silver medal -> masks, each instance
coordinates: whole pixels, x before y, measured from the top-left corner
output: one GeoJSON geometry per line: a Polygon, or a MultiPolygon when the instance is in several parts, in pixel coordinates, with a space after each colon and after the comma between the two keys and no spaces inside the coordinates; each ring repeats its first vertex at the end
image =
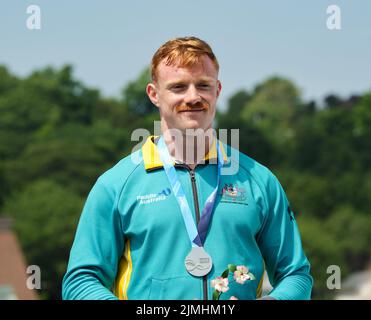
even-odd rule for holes
{"type": "Polygon", "coordinates": [[[201,277],[206,275],[211,271],[212,267],[212,260],[209,254],[205,251],[203,247],[193,247],[190,253],[189,253],[185,259],[185,266],[187,271],[192,275],[197,277],[201,277]]]}

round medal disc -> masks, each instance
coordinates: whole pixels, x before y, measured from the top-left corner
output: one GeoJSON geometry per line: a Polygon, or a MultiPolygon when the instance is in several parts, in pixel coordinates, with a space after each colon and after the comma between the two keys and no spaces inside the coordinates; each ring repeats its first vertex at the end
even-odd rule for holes
{"type": "Polygon", "coordinates": [[[212,267],[212,260],[209,254],[205,251],[203,247],[193,247],[190,253],[189,253],[185,259],[185,266],[187,271],[192,275],[197,277],[201,277],[206,275],[211,271],[212,267]]]}

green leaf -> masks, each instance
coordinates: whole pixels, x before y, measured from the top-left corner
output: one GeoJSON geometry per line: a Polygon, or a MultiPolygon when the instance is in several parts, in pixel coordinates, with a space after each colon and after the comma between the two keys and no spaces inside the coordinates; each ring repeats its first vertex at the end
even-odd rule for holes
{"type": "Polygon", "coordinates": [[[237,267],[235,267],[237,266],[233,264],[229,264],[228,267],[229,271],[231,272],[235,272],[237,267]]]}
{"type": "Polygon", "coordinates": [[[229,269],[227,269],[222,273],[221,277],[226,278],[228,277],[229,273],[229,269]]]}
{"type": "Polygon", "coordinates": [[[221,293],[216,290],[214,290],[213,295],[213,300],[219,300],[219,298],[221,293]]]}

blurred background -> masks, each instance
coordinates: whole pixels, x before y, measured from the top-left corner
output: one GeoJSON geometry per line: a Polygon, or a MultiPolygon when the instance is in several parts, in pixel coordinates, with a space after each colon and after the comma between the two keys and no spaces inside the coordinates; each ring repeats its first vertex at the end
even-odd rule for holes
{"type": "Polygon", "coordinates": [[[288,196],[301,232],[304,249],[311,263],[314,280],[313,299],[371,299],[371,19],[371,3],[367,1],[280,1],[241,1],[129,1],[11,1],[1,2],[0,15],[0,299],[60,299],[61,281],[66,270],[69,253],[80,214],[87,195],[98,176],[128,154],[138,142],[130,140],[132,131],[143,127],[153,133],[153,120],[159,120],[157,109],[150,103],[145,93],[145,87],[149,80],[148,67],[155,50],[170,38],[192,35],[205,39],[212,47],[220,63],[220,77],[223,87],[219,103],[215,128],[240,128],[240,150],[271,169],[278,177],[288,196]],[[39,266],[41,271],[41,289],[30,290],[25,286],[29,275],[25,271],[29,265],[39,266]],[[328,267],[334,265],[341,269],[341,289],[330,289],[328,267]],[[34,19],[35,12],[26,12],[29,5],[37,5],[40,10],[40,28],[32,29],[39,22],[34,19]],[[334,3],[340,11],[327,13],[327,8],[334,3]]]}

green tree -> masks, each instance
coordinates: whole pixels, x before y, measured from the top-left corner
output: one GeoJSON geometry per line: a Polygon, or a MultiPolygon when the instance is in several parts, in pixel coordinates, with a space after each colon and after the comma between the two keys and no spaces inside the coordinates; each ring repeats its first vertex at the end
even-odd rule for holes
{"type": "Polygon", "coordinates": [[[62,278],[66,270],[69,253],[79,216],[82,209],[83,203],[82,199],[74,193],[55,183],[44,179],[31,182],[26,188],[19,192],[15,193],[10,197],[6,201],[3,211],[7,216],[13,218],[15,230],[17,234],[29,265],[33,264],[38,265],[41,269],[41,297],[51,299],[60,299],[61,285],[62,278]]]}
{"type": "Polygon", "coordinates": [[[331,265],[338,265],[341,269],[342,277],[348,274],[349,270],[342,254],[342,247],[331,233],[327,232],[321,221],[310,217],[302,217],[297,220],[301,232],[302,244],[306,255],[311,265],[311,273],[314,279],[312,294],[312,299],[332,299],[334,295],[334,291],[327,288],[327,278],[330,276],[327,273],[327,268],[331,265]]]}
{"type": "Polygon", "coordinates": [[[90,89],[86,87],[79,81],[73,78],[73,67],[70,65],[65,65],[59,70],[55,70],[50,67],[32,73],[24,82],[31,92],[37,92],[44,100],[48,101],[54,105],[58,106],[59,112],[59,123],[63,124],[69,121],[82,123],[83,124],[91,124],[94,111],[99,100],[99,91],[94,89],[90,89]]]}
{"type": "Polygon", "coordinates": [[[302,215],[305,217],[310,216],[322,219],[330,215],[336,205],[334,202],[334,195],[330,192],[331,182],[321,176],[317,176],[309,173],[295,171],[294,169],[288,170],[286,166],[281,167],[274,170],[274,171],[283,186],[290,201],[291,206],[296,216],[302,215]]]}
{"type": "Polygon", "coordinates": [[[217,128],[222,129],[239,129],[239,151],[244,152],[258,161],[266,165],[272,164],[275,153],[272,145],[258,128],[252,123],[246,122],[241,116],[245,106],[249,101],[251,97],[247,91],[243,90],[239,90],[228,99],[228,103],[226,111],[222,113],[218,111],[216,115],[217,128]]]}
{"type": "Polygon", "coordinates": [[[6,197],[9,193],[9,189],[5,176],[5,171],[4,166],[2,162],[0,162],[0,208],[1,208],[6,197]]]}
{"type": "MultiPolygon", "coordinates": [[[[20,154],[32,139],[34,134],[47,134],[55,128],[68,122],[75,122],[85,124],[91,124],[94,112],[99,99],[99,92],[96,90],[88,89],[79,82],[72,78],[72,66],[64,66],[59,71],[49,67],[42,70],[33,72],[30,76],[20,82],[12,89],[8,88],[17,81],[8,75],[8,81],[2,80],[0,84],[0,112],[0,158],[5,159],[14,158],[20,154]]],[[[3,67],[0,73],[5,73],[3,67]]]]}
{"type": "Polygon", "coordinates": [[[248,124],[252,124],[260,130],[267,138],[270,142],[279,147],[287,144],[287,142],[293,138],[293,121],[301,104],[300,93],[299,89],[289,80],[278,77],[272,77],[256,87],[250,99],[242,112],[242,117],[248,124]]]}
{"type": "Polygon", "coordinates": [[[338,108],[330,108],[328,109],[318,110],[315,114],[302,117],[296,121],[294,126],[295,136],[289,155],[289,159],[290,165],[295,167],[300,170],[305,170],[318,175],[323,175],[335,177],[347,171],[359,171],[364,165],[357,149],[358,144],[361,148],[361,153],[363,150],[363,144],[359,138],[358,143],[355,136],[354,109],[338,108]]]}
{"type": "Polygon", "coordinates": [[[58,183],[67,187],[83,196],[90,188],[98,176],[119,160],[119,155],[123,152],[128,153],[129,145],[125,132],[118,129],[113,130],[107,122],[98,122],[92,126],[85,126],[75,123],[71,123],[53,131],[50,135],[37,139],[28,144],[24,151],[18,158],[7,162],[6,166],[7,170],[7,178],[12,189],[17,191],[30,181],[42,178],[48,178],[53,180],[58,183]]]}
{"type": "Polygon", "coordinates": [[[354,126],[352,132],[354,136],[354,147],[358,158],[361,163],[362,169],[366,170],[370,170],[371,158],[371,99],[371,93],[368,93],[361,98],[359,102],[356,106],[353,111],[354,117],[354,126]]]}
{"type": "Polygon", "coordinates": [[[351,205],[346,205],[344,206],[339,206],[334,212],[326,221],[324,225],[326,232],[332,235],[336,240],[338,245],[341,249],[341,253],[347,265],[353,271],[361,270],[363,268],[371,261],[371,252],[370,248],[371,238],[371,212],[363,213],[356,211],[351,205]]]}
{"type": "Polygon", "coordinates": [[[23,82],[14,89],[0,95],[0,158],[3,159],[14,158],[22,151],[30,140],[32,132],[33,132],[42,126],[48,119],[48,112],[52,106],[47,101],[28,88],[23,82]]]}
{"type": "Polygon", "coordinates": [[[0,64],[0,96],[16,88],[19,84],[21,80],[14,76],[9,73],[8,69],[4,66],[1,66],[0,64]]]}
{"type": "Polygon", "coordinates": [[[228,100],[228,107],[227,112],[224,116],[238,117],[241,113],[244,107],[249,101],[251,97],[250,93],[244,90],[239,90],[231,96],[228,100]]]}
{"type": "Polygon", "coordinates": [[[140,115],[144,115],[156,112],[157,109],[152,103],[149,99],[146,93],[146,87],[149,82],[151,82],[149,68],[145,68],[140,74],[137,79],[128,83],[122,91],[123,97],[123,101],[127,104],[130,111],[136,114],[140,115]]]}
{"type": "Polygon", "coordinates": [[[335,108],[339,107],[343,104],[343,100],[341,98],[334,94],[330,94],[324,98],[325,106],[327,108],[335,108]]]}

